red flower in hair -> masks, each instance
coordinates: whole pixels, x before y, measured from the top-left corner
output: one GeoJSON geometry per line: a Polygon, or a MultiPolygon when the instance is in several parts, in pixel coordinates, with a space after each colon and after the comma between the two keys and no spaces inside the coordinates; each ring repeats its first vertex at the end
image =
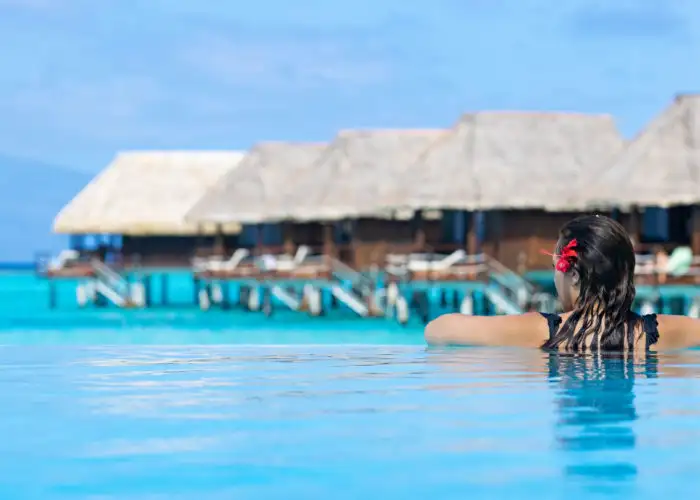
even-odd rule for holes
{"type": "Polygon", "coordinates": [[[555,267],[555,269],[561,272],[565,273],[569,271],[578,256],[578,253],[576,249],[577,243],[577,239],[572,239],[567,245],[563,247],[561,251],[557,256],[557,261],[555,267]]]}

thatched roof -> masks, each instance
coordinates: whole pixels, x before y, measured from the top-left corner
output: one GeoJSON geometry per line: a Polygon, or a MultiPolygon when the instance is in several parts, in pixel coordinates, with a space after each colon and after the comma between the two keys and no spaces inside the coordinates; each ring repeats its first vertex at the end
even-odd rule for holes
{"type": "Polygon", "coordinates": [[[606,207],[655,206],[664,207],[700,203],[700,95],[678,95],[670,106],[648,124],[627,146],[606,169],[596,176],[596,181],[580,193],[579,204],[583,207],[606,207]]]}
{"type": "Polygon", "coordinates": [[[510,208],[567,208],[582,183],[590,182],[589,175],[591,169],[603,167],[622,148],[623,141],[611,116],[546,112],[481,112],[464,115],[448,134],[429,148],[398,182],[388,197],[390,207],[417,209],[460,209],[464,210],[510,208]]]}
{"type": "MultiPolygon", "coordinates": [[[[105,233],[131,235],[154,235],[195,234],[199,231],[210,232],[215,228],[199,228],[185,220],[185,215],[207,190],[228,172],[236,168],[245,154],[235,151],[156,151],[152,152],[120,152],[106,169],[97,176],[59,213],[54,222],[54,231],[60,233],[78,234],[105,233]]],[[[237,225],[224,227],[225,232],[235,232],[241,228],[237,225]]]]}
{"type": "Polygon", "coordinates": [[[187,215],[187,220],[194,221],[256,223],[264,222],[285,211],[282,204],[288,191],[295,188],[296,181],[314,168],[315,163],[327,145],[318,143],[264,142],[256,145],[248,153],[237,168],[226,176],[206,193],[187,215]]]}
{"type": "Polygon", "coordinates": [[[286,211],[285,219],[300,220],[335,220],[379,215],[385,205],[384,197],[387,187],[401,180],[406,169],[433,143],[443,134],[445,130],[347,130],[339,133],[311,170],[304,177],[289,185],[284,204],[286,211]]]}

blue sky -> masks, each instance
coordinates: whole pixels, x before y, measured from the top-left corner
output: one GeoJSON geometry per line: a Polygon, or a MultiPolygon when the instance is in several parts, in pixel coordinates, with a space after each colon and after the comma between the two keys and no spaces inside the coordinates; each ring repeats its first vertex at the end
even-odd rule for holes
{"type": "Polygon", "coordinates": [[[250,2],[227,0],[0,0],[0,154],[32,158],[93,173],[102,168],[117,150],[131,148],[246,148],[261,139],[325,140],[342,127],[448,127],[463,111],[478,109],[554,109],[614,113],[624,134],[631,135],[669,101],[675,92],[700,90],[700,2],[687,0],[423,0],[332,0],[257,0],[250,2]]]}

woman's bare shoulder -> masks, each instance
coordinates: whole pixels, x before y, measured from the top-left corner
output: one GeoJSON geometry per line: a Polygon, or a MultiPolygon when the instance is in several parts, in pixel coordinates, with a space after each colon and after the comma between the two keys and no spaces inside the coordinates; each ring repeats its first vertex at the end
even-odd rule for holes
{"type": "Polygon", "coordinates": [[[658,325],[659,339],[656,345],[658,348],[665,349],[692,347],[700,345],[700,320],[686,316],[660,314],[656,316],[658,325]]]}
{"type": "Polygon", "coordinates": [[[528,313],[517,315],[491,316],[470,316],[456,313],[440,316],[426,326],[425,333],[426,341],[431,344],[477,345],[539,347],[549,336],[549,330],[547,322],[540,313],[528,313]]]}

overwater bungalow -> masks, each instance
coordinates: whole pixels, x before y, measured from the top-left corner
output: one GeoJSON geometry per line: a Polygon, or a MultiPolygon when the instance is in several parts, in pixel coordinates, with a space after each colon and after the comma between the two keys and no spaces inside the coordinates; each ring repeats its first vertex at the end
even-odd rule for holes
{"type": "MultiPolygon", "coordinates": [[[[349,130],[340,132],[330,143],[263,142],[246,152],[123,152],[57,215],[54,231],[72,236],[72,248],[46,268],[50,276],[94,276],[97,262],[111,262],[117,270],[133,267],[194,267],[196,290],[202,277],[209,298],[213,283],[239,281],[242,288],[260,286],[294,309],[303,308],[298,288],[291,296],[278,286],[319,285],[362,315],[368,315],[384,284],[395,282],[432,290],[437,280],[466,301],[474,290],[488,290],[494,274],[515,280],[514,292],[530,285],[516,273],[551,268],[551,260],[539,251],[553,247],[559,227],[571,217],[593,211],[616,215],[631,232],[640,253],[655,254],[650,267],[640,254],[640,273],[649,266],[657,283],[682,279],[698,283],[700,256],[700,179],[697,145],[700,96],[681,95],[632,141],[625,143],[609,115],[545,112],[479,112],[466,114],[449,130],[349,130]],[[86,251],[85,237],[98,237],[98,251],[86,251]],[[670,263],[659,273],[659,255],[670,263]]],[[[524,301],[509,296],[509,304],[501,301],[500,311],[522,309],[524,301]]],[[[102,278],[113,283],[117,278],[105,272],[102,278]]]]}
{"type": "MultiPolygon", "coordinates": [[[[299,285],[299,281],[324,289],[360,315],[372,314],[377,281],[366,277],[365,271],[382,271],[391,252],[414,252],[430,244],[439,243],[443,233],[440,219],[419,222],[413,218],[394,218],[391,213],[381,209],[381,197],[385,183],[398,182],[408,168],[427,148],[444,134],[444,130],[351,130],[340,132],[327,147],[313,151],[317,159],[289,167],[289,158],[301,158],[281,151],[278,160],[269,164],[269,179],[261,175],[259,161],[251,161],[249,170],[246,161],[219,186],[212,189],[187,217],[194,221],[234,221],[253,225],[257,233],[264,222],[280,224],[284,235],[284,254],[275,254],[264,242],[251,251],[259,255],[248,266],[238,261],[230,266],[213,265],[211,271],[199,273],[206,281],[229,280],[278,283],[283,279],[287,286],[299,285]],[[259,188],[249,189],[251,177],[259,188]]],[[[272,294],[293,309],[299,308],[298,290],[289,296],[277,285],[271,285],[272,294]]]]}
{"type": "Polygon", "coordinates": [[[313,249],[319,249],[323,243],[323,230],[320,224],[306,223],[293,225],[282,225],[276,221],[274,215],[283,210],[283,198],[289,189],[293,189],[299,179],[315,168],[316,163],[327,147],[324,143],[270,142],[257,143],[245,156],[236,169],[231,171],[207,191],[186,215],[187,220],[194,224],[242,224],[243,228],[236,248],[228,255],[197,263],[196,270],[210,275],[248,276],[259,274],[261,268],[248,257],[265,256],[265,260],[273,259],[283,267],[284,254],[295,254],[300,248],[302,253],[288,259],[290,268],[313,249]]]}
{"type": "Polygon", "coordinates": [[[604,170],[614,156],[620,152],[624,143],[611,116],[552,112],[479,112],[465,114],[446,135],[432,145],[405,173],[398,181],[386,188],[381,198],[386,208],[397,210],[439,210],[454,227],[454,242],[467,247],[469,254],[485,253],[511,269],[521,272],[536,269],[551,269],[551,261],[539,251],[549,249],[555,244],[559,227],[581,210],[576,204],[576,192],[587,187],[596,172],[604,170]]]}
{"type": "Polygon", "coordinates": [[[638,270],[641,275],[648,275],[662,282],[681,281],[697,282],[700,274],[700,163],[700,95],[678,95],[671,104],[649,123],[594,180],[588,189],[582,189],[574,202],[579,209],[617,209],[626,220],[638,252],[638,270]]]}
{"type": "Polygon", "coordinates": [[[60,211],[54,222],[54,232],[71,236],[71,248],[49,263],[46,272],[52,276],[91,274],[94,258],[112,263],[114,267],[149,266],[170,266],[189,267],[191,258],[199,252],[214,252],[217,245],[236,247],[240,225],[236,223],[221,225],[194,224],[185,220],[185,216],[206,191],[228,172],[235,169],[243,157],[243,153],[235,151],[155,151],[151,152],[122,152],[60,211]],[[85,239],[96,240],[96,248],[88,250],[85,239]]]}
{"type": "MultiPolygon", "coordinates": [[[[238,169],[210,191],[188,215],[189,221],[234,221],[250,225],[251,231],[259,233],[264,224],[279,224],[282,245],[287,256],[303,247],[315,253],[336,257],[342,262],[356,269],[369,267],[372,263],[382,264],[387,245],[413,245],[415,237],[414,225],[409,221],[395,221],[382,215],[377,207],[383,183],[396,181],[411,162],[444,132],[437,130],[387,130],[355,131],[341,131],[329,145],[273,144],[265,143],[252,150],[238,169]]],[[[261,241],[258,252],[271,253],[269,246],[261,241]]],[[[427,226],[439,229],[439,221],[427,226]]]]}
{"type": "Polygon", "coordinates": [[[444,134],[445,130],[346,130],[339,133],[312,168],[287,189],[279,212],[270,215],[275,219],[295,224],[307,222],[321,223],[325,229],[325,253],[335,257],[356,270],[365,270],[374,266],[384,266],[386,253],[401,248],[414,250],[426,242],[439,243],[441,236],[440,221],[435,219],[421,225],[411,218],[397,219],[381,208],[381,194],[387,183],[399,182],[408,167],[432,144],[444,134]]]}

